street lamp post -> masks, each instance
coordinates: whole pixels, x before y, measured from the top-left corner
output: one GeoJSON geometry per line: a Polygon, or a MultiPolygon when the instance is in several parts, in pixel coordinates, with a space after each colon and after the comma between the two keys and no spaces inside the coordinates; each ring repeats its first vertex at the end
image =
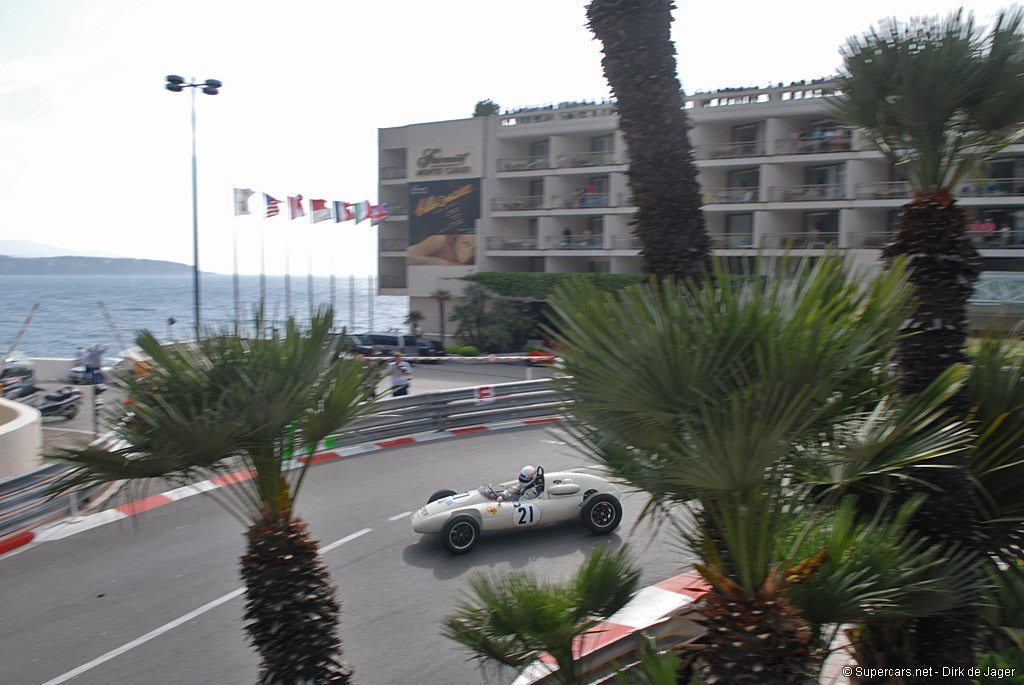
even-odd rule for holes
{"type": "Polygon", "coordinates": [[[194,78],[187,84],[181,76],[169,75],[166,78],[165,88],[173,92],[180,92],[185,88],[191,88],[192,176],[192,212],[193,218],[194,286],[195,330],[197,342],[201,336],[200,313],[200,283],[198,229],[197,180],[196,130],[195,88],[202,88],[203,94],[216,95],[222,86],[222,82],[215,79],[208,79],[198,84],[194,78]]]}

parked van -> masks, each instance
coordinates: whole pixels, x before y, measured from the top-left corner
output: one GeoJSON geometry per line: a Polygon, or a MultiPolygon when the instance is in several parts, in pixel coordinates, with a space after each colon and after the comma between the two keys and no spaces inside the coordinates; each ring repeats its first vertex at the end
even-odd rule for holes
{"type": "Polygon", "coordinates": [[[386,355],[391,355],[400,350],[404,356],[415,357],[419,355],[419,350],[416,336],[411,334],[389,333],[364,333],[357,336],[362,339],[367,339],[371,341],[375,350],[386,355]]]}

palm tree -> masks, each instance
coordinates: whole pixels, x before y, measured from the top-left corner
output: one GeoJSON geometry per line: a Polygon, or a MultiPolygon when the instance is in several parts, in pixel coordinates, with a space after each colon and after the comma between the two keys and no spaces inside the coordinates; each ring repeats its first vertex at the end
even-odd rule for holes
{"type": "Polygon", "coordinates": [[[445,303],[453,298],[450,291],[442,289],[438,289],[430,294],[430,297],[437,301],[439,309],[440,333],[442,344],[445,344],[445,303]]]}
{"type": "Polygon", "coordinates": [[[249,336],[238,329],[206,337],[188,346],[164,346],[147,330],[139,334],[137,344],[152,360],[148,374],[127,385],[128,404],[114,430],[125,446],[109,451],[93,447],[62,450],[48,456],[76,467],[57,487],[125,480],[143,484],[155,479],[182,485],[241,470],[251,476],[233,487],[215,491],[218,502],[247,527],[248,547],[240,562],[246,589],[246,632],[261,656],[260,683],[347,683],[352,669],[340,659],[342,645],[337,633],[339,606],[326,568],[304,522],[295,514],[295,503],[311,461],[304,459],[319,443],[368,409],[366,375],[362,363],[342,356],[344,335],[332,338],[333,312],[328,308],[316,312],[305,331],[290,318],[283,330],[267,333],[258,315],[249,336]]]}
{"type": "Polygon", "coordinates": [[[555,659],[558,666],[555,676],[559,682],[571,685],[582,682],[574,655],[578,654],[579,638],[626,604],[639,585],[640,571],[629,563],[626,546],[614,553],[606,551],[602,542],[590,557],[567,582],[560,584],[540,581],[532,574],[521,572],[499,577],[478,574],[469,581],[470,598],[459,605],[454,613],[445,618],[443,634],[467,648],[477,660],[522,669],[546,653],[555,659]]]}
{"type": "Polygon", "coordinates": [[[419,311],[415,310],[411,310],[404,319],[404,323],[408,324],[410,333],[415,334],[419,323],[424,319],[424,315],[419,311]]]}
{"type": "MultiPolygon", "coordinates": [[[[953,198],[959,183],[980,168],[982,162],[1024,135],[1024,38],[1021,9],[1001,13],[987,37],[978,33],[972,16],[957,12],[944,19],[918,19],[905,24],[892,21],[848,41],[843,51],[844,66],[838,78],[840,94],[834,100],[838,113],[850,124],[861,129],[902,174],[913,192],[913,199],[902,207],[894,241],[882,253],[888,264],[901,255],[908,258],[917,306],[904,328],[908,334],[896,344],[899,386],[904,396],[919,393],[951,364],[963,362],[967,330],[966,305],[982,263],[967,234],[967,214],[953,198]]],[[[975,502],[962,494],[970,489],[967,452],[950,453],[941,468],[930,471],[921,487],[909,487],[908,492],[931,492],[915,519],[915,526],[934,539],[981,546],[975,502]]],[[[973,611],[931,619],[916,626],[920,664],[941,658],[950,665],[973,666],[972,643],[978,627],[973,611]]],[[[966,394],[951,399],[950,410],[963,417],[970,408],[966,394]]]]}
{"type": "Polygon", "coordinates": [[[830,490],[865,478],[890,491],[897,486],[890,475],[922,460],[936,458],[965,443],[964,431],[940,430],[941,406],[956,389],[959,370],[951,371],[912,402],[887,401],[869,380],[884,361],[907,313],[908,283],[898,266],[866,283],[844,271],[839,258],[828,258],[787,278],[718,279],[718,288],[693,291],[672,282],[627,288],[614,294],[600,293],[582,281],[563,287],[551,301],[557,329],[550,332],[563,347],[568,411],[578,422],[572,430],[590,454],[619,477],[652,496],[650,511],[688,506],[699,525],[687,542],[703,561],[696,567],[714,588],[703,605],[712,647],[703,654],[707,682],[752,683],[808,683],[814,681],[815,662],[808,627],[786,600],[787,586],[826,561],[817,553],[794,557],[793,529],[805,538],[820,513],[831,507],[830,490]],[[830,469],[814,483],[800,477],[811,454],[830,469]]]}
{"type": "Polygon", "coordinates": [[[616,98],[620,125],[630,156],[629,180],[637,210],[632,222],[641,245],[644,272],[662,278],[705,280],[712,277],[710,240],[705,227],[700,189],[689,136],[690,123],[683,107],[682,91],[676,76],[675,50],[670,35],[672,0],[592,0],[587,10],[590,28],[604,46],[602,63],[607,80],[616,98]]]}

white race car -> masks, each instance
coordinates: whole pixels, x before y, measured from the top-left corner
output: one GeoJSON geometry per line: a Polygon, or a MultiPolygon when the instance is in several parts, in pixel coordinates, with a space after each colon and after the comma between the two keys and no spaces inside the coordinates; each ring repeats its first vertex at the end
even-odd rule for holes
{"type": "Polygon", "coordinates": [[[587,529],[596,534],[608,534],[617,528],[622,518],[622,509],[618,498],[619,488],[603,478],[588,474],[569,472],[544,473],[540,467],[537,474],[542,486],[540,494],[532,499],[505,499],[504,488],[496,489],[489,485],[482,485],[475,490],[459,493],[449,490],[441,490],[431,495],[426,506],[412,515],[413,532],[428,534],[440,534],[443,546],[453,554],[462,554],[470,551],[476,544],[482,531],[504,530],[530,527],[579,518],[587,529]]]}

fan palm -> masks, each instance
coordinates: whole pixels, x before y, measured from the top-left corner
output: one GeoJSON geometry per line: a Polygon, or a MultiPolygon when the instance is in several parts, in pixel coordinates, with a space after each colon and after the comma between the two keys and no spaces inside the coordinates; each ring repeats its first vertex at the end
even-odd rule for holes
{"type": "Polygon", "coordinates": [[[246,588],[246,631],[262,658],[260,683],[348,682],[351,669],[340,660],[341,644],[337,631],[339,606],[329,576],[305,524],[294,512],[294,504],[311,462],[300,458],[367,408],[367,372],[360,362],[342,357],[345,335],[332,338],[333,311],[321,308],[304,331],[290,318],[283,330],[267,333],[258,315],[251,336],[236,330],[204,338],[188,346],[165,347],[147,330],[138,335],[137,344],[153,360],[147,375],[127,385],[128,403],[114,429],[124,446],[108,452],[94,447],[61,450],[49,456],[76,467],[57,487],[126,480],[144,484],[155,478],[181,485],[240,470],[245,473],[236,486],[215,491],[218,502],[247,526],[248,549],[240,561],[246,588]]]}
{"type": "Polygon", "coordinates": [[[615,552],[606,552],[603,542],[566,583],[541,582],[532,574],[521,572],[499,577],[476,575],[469,581],[470,597],[459,605],[455,612],[444,619],[444,635],[469,649],[475,658],[521,669],[546,653],[559,665],[554,677],[568,685],[582,682],[574,657],[578,651],[580,637],[593,630],[596,625],[625,605],[637,588],[641,572],[629,563],[626,546],[615,552]]]}
{"type": "Polygon", "coordinates": [[[807,628],[784,598],[792,563],[806,571],[824,560],[793,562],[791,547],[780,544],[800,522],[807,526],[817,498],[828,504],[828,489],[796,480],[809,451],[815,451],[824,464],[842,464],[844,447],[854,447],[856,468],[832,468],[832,484],[888,474],[915,462],[944,455],[964,442],[963,430],[942,430],[941,406],[956,389],[957,374],[951,372],[914,402],[896,404],[865,397],[872,387],[863,381],[883,365],[906,314],[909,286],[898,266],[865,283],[845,272],[838,258],[825,258],[813,267],[801,266],[791,278],[718,279],[719,288],[690,292],[685,286],[653,283],[603,295],[581,281],[564,287],[551,301],[558,327],[551,335],[563,345],[566,390],[573,399],[566,409],[579,421],[574,433],[591,453],[620,477],[652,495],[652,506],[693,503],[699,529],[689,542],[703,560],[697,567],[714,588],[704,606],[712,648],[704,653],[708,682],[811,683],[814,666],[807,628]],[[846,445],[828,438],[846,434],[846,445]]]}
{"type": "MultiPolygon", "coordinates": [[[[917,304],[904,329],[910,334],[896,344],[899,386],[904,395],[917,394],[951,364],[963,362],[967,330],[966,304],[980,269],[980,259],[967,234],[966,214],[953,197],[959,181],[981,168],[979,164],[1024,135],[1024,35],[1020,8],[1001,13],[987,36],[977,30],[972,16],[957,12],[944,19],[917,19],[905,24],[890,21],[860,37],[851,37],[843,50],[843,67],[837,79],[841,93],[833,100],[838,112],[847,122],[863,130],[908,182],[914,198],[902,208],[894,241],[882,253],[887,262],[903,254],[908,258],[917,304]]],[[[965,450],[946,457],[944,467],[929,473],[926,488],[910,488],[911,492],[931,491],[915,520],[916,527],[933,538],[981,547],[975,502],[961,494],[968,490],[968,456],[965,450]]],[[[973,666],[972,642],[977,630],[971,611],[917,623],[918,661],[924,663],[941,658],[950,665],[973,666]]],[[[967,397],[961,394],[951,400],[950,409],[961,417],[967,413],[967,397]]]]}
{"type": "Polygon", "coordinates": [[[448,301],[452,299],[452,295],[450,291],[443,289],[437,289],[430,294],[430,297],[434,299],[438,304],[439,311],[440,337],[443,345],[446,341],[445,334],[445,323],[446,319],[445,312],[445,306],[448,301]]]}
{"type": "Polygon", "coordinates": [[[702,199],[689,136],[690,123],[684,108],[670,33],[672,0],[592,0],[587,9],[589,27],[604,46],[602,63],[605,75],[617,100],[619,125],[629,150],[630,166],[628,174],[636,211],[631,222],[640,241],[644,272],[662,278],[704,280],[712,275],[710,244],[702,210],[702,199]]]}

